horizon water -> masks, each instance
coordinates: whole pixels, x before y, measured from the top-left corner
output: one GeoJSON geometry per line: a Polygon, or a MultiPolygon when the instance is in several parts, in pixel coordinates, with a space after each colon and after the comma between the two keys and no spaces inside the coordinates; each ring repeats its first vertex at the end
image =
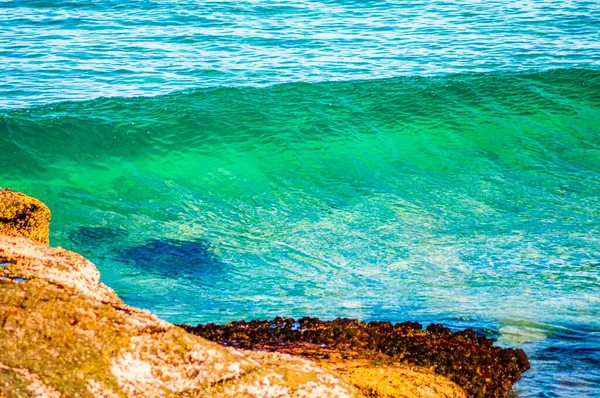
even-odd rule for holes
{"type": "Polygon", "coordinates": [[[104,281],[129,304],[148,309],[168,321],[191,324],[292,316],[347,317],[370,320],[437,322],[455,329],[470,327],[506,346],[524,348],[533,365],[514,389],[518,397],[600,397],[600,3],[589,1],[427,1],[278,1],[266,3],[255,1],[82,1],[0,0],[0,186],[21,191],[45,201],[52,211],[51,243],[82,253],[99,267],[104,281]]]}

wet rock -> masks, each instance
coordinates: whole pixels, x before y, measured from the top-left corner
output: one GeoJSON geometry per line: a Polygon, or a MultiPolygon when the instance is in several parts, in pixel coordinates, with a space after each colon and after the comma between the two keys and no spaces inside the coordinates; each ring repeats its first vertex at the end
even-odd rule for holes
{"type": "Polygon", "coordinates": [[[38,243],[49,244],[49,235],[50,211],[46,205],[38,200],[18,192],[7,189],[0,189],[0,235],[19,237],[23,237],[38,243]]]}
{"type": "MultiPolygon", "coordinates": [[[[507,397],[513,385],[529,367],[529,362],[523,350],[494,347],[492,341],[469,330],[453,333],[447,328],[437,324],[429,325],[425,331],[420,324],[413,322],[394,324],[387,322],[361,322],[350,319],[339,319],[328,321],[305,317],[301,319],[278,318],[268,321],[235,322],[225,325],[210,324],[184,327],[188,331],[223,345],[252,350],[275,351],[300,356],[317,361],[321,365],[336,371],[368,395],[374,390],[373,396],[403,396],[411,376],[392,392],[388,391],[391,384],[400,378],[399,373],[412,370],[422,374],[428,371],[446,377],[462,387],[470,397],[507,397]]],[[[439,382],[433,384],[432,379],[427,379],[430,384],[439,387],[436,393],[458,394],[439,382]]],[[[412,396],[419,396],[417,388],[427,385],[426,380],[417,378],[413,384],[412,396]]]]}

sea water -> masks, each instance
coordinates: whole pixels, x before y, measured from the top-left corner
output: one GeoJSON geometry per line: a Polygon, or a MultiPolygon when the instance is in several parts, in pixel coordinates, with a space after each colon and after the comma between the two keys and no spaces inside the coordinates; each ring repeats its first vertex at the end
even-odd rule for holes
{"type": "Polygon", "coordinates": [[[216,322],[282,316],[352,317],[367,320],[438,322],[456,328],[472,327],[503,345],[524,348],[533,365],[516,387],[518,396],[600,396],[600,3],[593,1],[214,1],[139,0],[1,1],[0,9],[0,185],[39,197],[53,210],[51,242],[76,251],[96,262],[105,281],[129,304],[145,308],[172,322],[216,322]]]}

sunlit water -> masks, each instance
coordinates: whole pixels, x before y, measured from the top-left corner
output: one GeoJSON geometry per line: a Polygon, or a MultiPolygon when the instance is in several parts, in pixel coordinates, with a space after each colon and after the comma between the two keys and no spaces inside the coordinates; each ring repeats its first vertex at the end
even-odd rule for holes
{"type": "Polygon", "coordinates": [[[502,344],[525,348],[533,364],[517,387],[519,396],[600,396],[600,388],[600,4],[596,2],[310,2],[188,2],[184,1],[82,2],[0,1],[0,184],[41,198],[53,210],[52,243],[76,250],[96,262],[105,280],[127,303],[146,308],[171,321],[192,323],[286,316],[352,317],[369,320],[439,322],[455,327],[473,327],[502,344]]]}

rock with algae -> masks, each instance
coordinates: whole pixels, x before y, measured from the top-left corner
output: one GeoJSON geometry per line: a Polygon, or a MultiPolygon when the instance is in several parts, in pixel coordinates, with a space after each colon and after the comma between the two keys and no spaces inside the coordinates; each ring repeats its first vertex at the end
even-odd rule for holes
{"type": "Polygon", "coordinates": [[[50,211],[46,205],[37,199],[28,196],[18,192],[7,189],[0,189],[0,235],[20,237],[27,238],[35,242],[49,244],[49,233],[50,211]]]}
{"type": "Polygon", "coordinates": [[[478,335],[472,330],[465,330],[453,333],[447,328],[433,323],[424,330],[417,322],[407,322],[393,325],[389,322],[362,322],[350,319],[339,319],[327,321],[307,317],[297,320],[279,317],[269,321],[233,322],[226,325],[205,324],[194,327],[183,325],[188,331],[224,345],[245,349],[282,352],[315,360],[322,366],[334,370],[360,389],[368,396],[461,396],[455,388],[456,384],[462,387],[469,397],[509,397],[512,386],[529,367],[529,362],[523,350],[495,347],[489,339],[478,335]],[[440,375],[444,376],[456,383],[451,383],[440,375]]]}

